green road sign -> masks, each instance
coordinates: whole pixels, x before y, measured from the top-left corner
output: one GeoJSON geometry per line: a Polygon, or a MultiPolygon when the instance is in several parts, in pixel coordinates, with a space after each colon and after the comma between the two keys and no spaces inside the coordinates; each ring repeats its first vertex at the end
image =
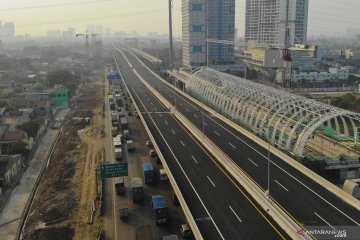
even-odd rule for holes
{"type": "Polygon", "coordinates": [[[106,164],[101,164],[100,167],[100,173],[102,178],[111,178],[115,177],[128,176],[128,163],[126,162],[122,163],[106,164]]]}

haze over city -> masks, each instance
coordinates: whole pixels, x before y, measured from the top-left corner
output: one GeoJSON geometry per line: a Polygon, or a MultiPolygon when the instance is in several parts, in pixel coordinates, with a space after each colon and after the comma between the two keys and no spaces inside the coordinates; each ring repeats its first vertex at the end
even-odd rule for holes
{"type": "Polygon", "coordinates": [[[346,239],[360,240],[360,13],[360,0],[0,0],[0,240],[203,240],[346,239]]]}
{"type": "MultiPolygon", "coordinates": [[[[118,31],[124,31],[128,32],[135,30],[141,35],[145,35],[149,32],[157,32],[165,35],[168,31],[168,1],[164,0],[134,0],[130,1],[120,0],[90,0],[76,1],[66,0],[61,2],[53,0],[5,0],[0,2],[0,21],[5,22],[14,22],[16,29],[16,35],[30,34],[32,36],[45,36],[48,29],[57,29],[64,30],[70,27],[74,27],[78,32],[82,32],[88,24],[95,25],[102,25],[111,28],[113,32],[118,31]]],[[[309,13],[308,34],[309,38],[320,35],[337,36],[342,36],[347,33],[347,28],[359,28],[357,23],[360,22],[360,15],[357,13],[360,8],[360,2],[357,0],[345,0],[341,1],[333,0],[312,0],[309,4],[309,13]]],[[[173,27],[175,36],[181,36],[181,0],[173,0],[173,27]]],[[[244,33],[244,22],[245,0],[236,0],[236,26],[241,37],[244,33]]]]}

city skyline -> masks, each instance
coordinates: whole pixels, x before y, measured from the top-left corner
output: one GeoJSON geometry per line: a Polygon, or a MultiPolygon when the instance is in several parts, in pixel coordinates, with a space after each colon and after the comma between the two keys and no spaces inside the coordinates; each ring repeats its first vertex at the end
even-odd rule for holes
{"type": "MultiPolygon", "coordinates": [[[[14,22],[16,29],[16,35],[30,34],[33,36],[45,36],[48,29],[55,29],[64,30],[72,26],[80,32],[84,32],[87,25],[100,25],[111,28],[112,32],[121,31],[130,32],[135,29],[142,36],[147,35],[148,32],[157,32],[165,35],[168,31],[168,1],[158,0],[153,0],[150,2],[138,0],[134,0],[130,2],[119,0],[93,0],[73,1],[67,0],[59,4],[54,1],[37,0],[39,1],[19,0],[12,1],[6,0],[0,4],[1,22],[14,22]]],[[[309,12],[308,37],[321,35],[338,36],[346,36],[348,28],[358,29],[356,23],[360,21],[360,17],[355,11],[360,8],[360,3],[355,0],[347,0],[340,3],[335,0],[318,0],[309,2],[309,12]]],[[[239,36],[244,37],[245,19],[245,0],[236,0],[236,18],[235,25],[238,30],[239,36]]],[[[173,1],[173,30],[175,36],[181,36],[181,1],[173,1]]]]}

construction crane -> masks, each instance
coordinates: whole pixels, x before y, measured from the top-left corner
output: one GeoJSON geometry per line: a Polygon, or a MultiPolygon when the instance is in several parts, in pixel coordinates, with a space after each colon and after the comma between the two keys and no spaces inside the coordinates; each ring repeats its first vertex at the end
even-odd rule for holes
{"type": "MultiPolygon", "coordinates": [[[[90,45],[89,43],[89,39],[91,36],[92,42],[95,40],[96,36],[101,35],[110,35],[108,34],[93,33],[89,33],[87,28],[85,32],[86,33],[80,33],[76,34],[76,37],[84,37],[85,39],[85,43],[86,49],[89,49],[90,45]]],[[[90,57],[91,56],[92,58],[93,53],[93,49],[91,45],[90,57]]]]}

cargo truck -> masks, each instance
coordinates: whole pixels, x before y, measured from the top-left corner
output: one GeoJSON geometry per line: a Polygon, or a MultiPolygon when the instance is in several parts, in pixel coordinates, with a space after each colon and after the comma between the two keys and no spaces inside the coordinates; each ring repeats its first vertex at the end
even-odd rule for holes
{"type": "Polygon", "coordinates": [[[127,146],[127,150],[129,151],[133,151],[134,149],[134,145],[133,140],[127,140],[126,142],[127,146]]]}
{"type": "Polygon", "coordinates": [[[123,133],[124,137],[126,140],[130,139],[130,135],[129,130],[123,130],[123,133]]]}
{"type": "Polygon", "coordinates": [[[118,133],[118,131],[117,127],[112,127],[111,130],[112,137],[116,137],[118,133]]]}
{"type": "Polygon", "coordinates": [[[118,161],[122,161],[122,149],[120,148],[115,148],[115,159],[118,161]]]}
{"type": "Polygon", "coordinates": [[[120,124],[121,130],[124,130],[122,131],[127,130],[128,130],[128,122],[126,117],[122,117],[121,119],[120,117],[120,124]]]}
{"type": "Polygon", "coordinates": [[[125,192],[124,178],[116,178],[115,181],[115,187],[117,194],[124,194],[125,192]]]}
{"type": "Polygon", "coordinates": [[[163,196],[159,195],[154,195],[156,196],[152,196],[152,204],[153,212],[156,223],[156,224],[160,224],[168,222],[167,221],[167,208],[166,204],[165,199],[163,196]]]}
{"type": "Polygon", "coordinates": [[[141,178],[132,178],[131,181],[130,185],[132,193],[133,200],[134,202],[138,201],[142,201],[144,197],[144,193],[143,186],[141,178]]]}
{"type": "Polygon", "coordinates": [[[153,166],[149,157],[142,157],[141,159],[143,174],[145,184],[146,183],[150,183],[154,181],[154,170],[153,166]]]}

